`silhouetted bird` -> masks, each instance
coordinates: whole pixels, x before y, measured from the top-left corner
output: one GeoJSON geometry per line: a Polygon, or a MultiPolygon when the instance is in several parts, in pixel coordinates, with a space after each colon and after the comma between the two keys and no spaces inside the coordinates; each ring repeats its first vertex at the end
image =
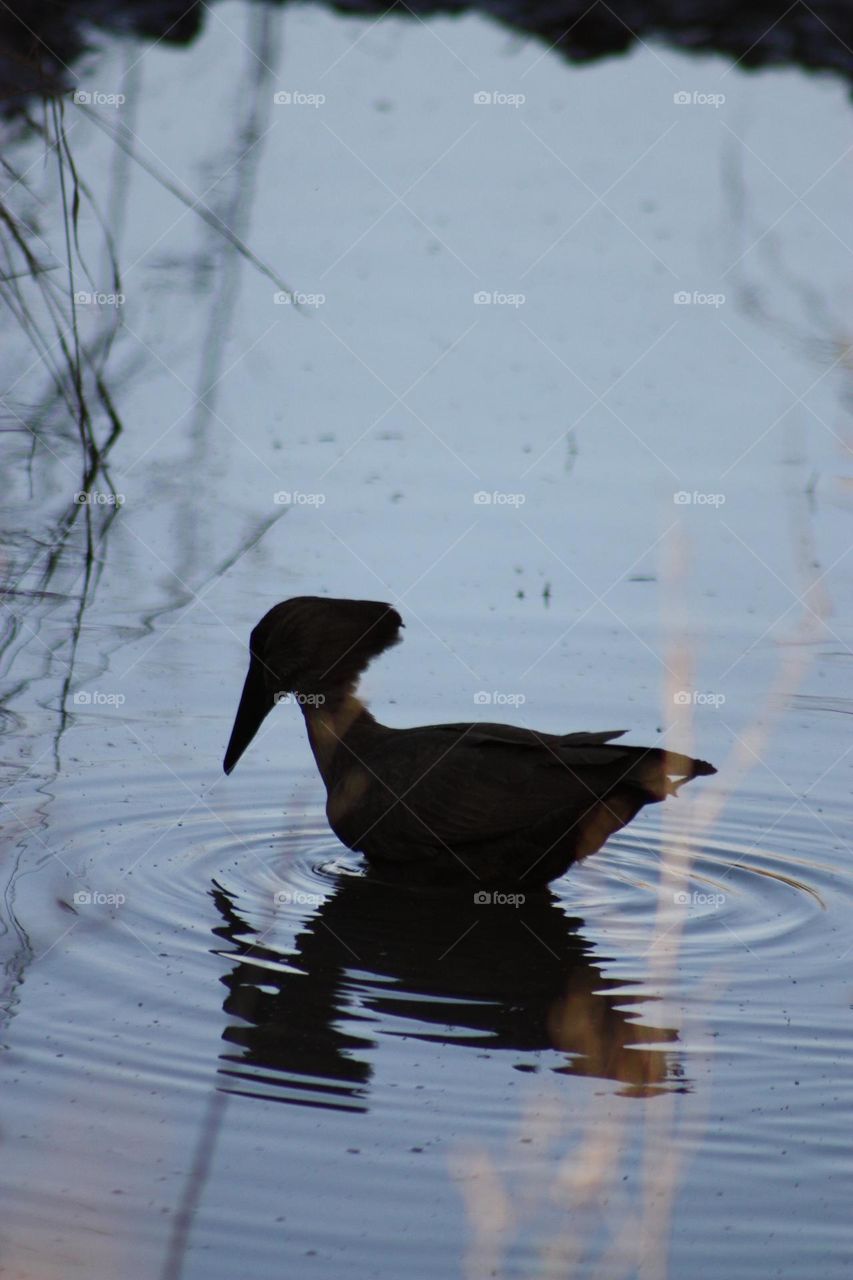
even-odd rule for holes
{"type": "Polygon", "coordinates": [[[358,678],[373,658],[400,640],[401,617],[390,605],[378,602],[301,596],[274,606],[260,621],[250,636],[250,664],[223,766],[229,774],[278,699],[291,694],[302,707],[310,744],[327,792],[326,816],[333,831],[343,843],[404,880],[515,884],[530,888],[552,881],[577,860],[599,849],[607,838],[630,821],[644,805],[664,800],[690,778],[717,772],[709,763],[662,749],[612,744],[624,731],[552,734],[504,725],[474,722],[396,729],[380,725],[355,695],[358,678]]]}

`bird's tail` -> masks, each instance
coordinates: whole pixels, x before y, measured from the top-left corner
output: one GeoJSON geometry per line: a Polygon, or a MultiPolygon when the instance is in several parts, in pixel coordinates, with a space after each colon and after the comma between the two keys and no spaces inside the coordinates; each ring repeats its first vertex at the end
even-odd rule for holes
{"type": "Polygon", "coordinates": [[[625,748],[631,751],[634,758],[622,776],[621,783],[636,787],[645,793],[652,802],[662,800],[668,796],[677,795],[680,787],[694,777],[712,775],[717,772],[716,768],[706,761],[693,758],[683,754],[659,748],[625,748]]]}

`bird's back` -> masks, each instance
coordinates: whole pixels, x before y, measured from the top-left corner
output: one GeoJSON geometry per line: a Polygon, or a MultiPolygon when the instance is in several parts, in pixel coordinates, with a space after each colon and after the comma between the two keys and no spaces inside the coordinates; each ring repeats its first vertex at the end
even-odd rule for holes
{"type": "Polygon", "coordinates": [[[399,730],[383,727],[368,716],[352,725],[338,756],[340,764],[329,784],[329,822],[344,843],[377,861],[412,864],[428,862],[438,877],[544,883],[562,873],[573,861],[594,851],[644,806],[674,792],[680,780],[714,770],[703,762],[653,749],[616,744],[621,732],[546,734],[510,726],[477,723],[438,725],[399,730]]]}

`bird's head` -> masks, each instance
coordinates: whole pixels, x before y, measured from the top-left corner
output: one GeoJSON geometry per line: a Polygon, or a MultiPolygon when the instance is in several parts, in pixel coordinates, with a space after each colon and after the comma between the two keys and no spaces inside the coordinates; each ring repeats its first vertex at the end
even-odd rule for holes
{"type": "Polygon", "coordinates": [[[400,640],[401,617],[392,606],[381,602],[304,596],[284,601],[267,612],[251,632],[249,668],[223,765],[226,774],[231,772],[266,716],[280,698],[293,693],[304,701],[320,702],[353,689],[364,669],[373,658],[400,640]]]}

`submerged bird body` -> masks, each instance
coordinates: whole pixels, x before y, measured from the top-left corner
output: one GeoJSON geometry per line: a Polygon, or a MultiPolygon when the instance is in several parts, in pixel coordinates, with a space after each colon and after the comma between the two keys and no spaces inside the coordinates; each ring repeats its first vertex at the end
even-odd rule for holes
{"type": "Polygon", "coordinates": [[[572,863],[600,848],[608,836],[629,822],[644,805],[665,799],[690,777],[716,772],[710,764],[676,753],[615,743],[621,732],[549,734],[512,726],[474,722],[395,729],[379,724],[355,694],[358,677],[374,656],[398,642],[402,621],[394,608],[378,602],[299,597],[275,606],[252,632],[250,666],[224,764],[230,772],[280,694],[293,694],[301,705],[313,754],[327,791],[327,818],[342,843],[407,879],[536,887],[562,875],[572,863]]]}

